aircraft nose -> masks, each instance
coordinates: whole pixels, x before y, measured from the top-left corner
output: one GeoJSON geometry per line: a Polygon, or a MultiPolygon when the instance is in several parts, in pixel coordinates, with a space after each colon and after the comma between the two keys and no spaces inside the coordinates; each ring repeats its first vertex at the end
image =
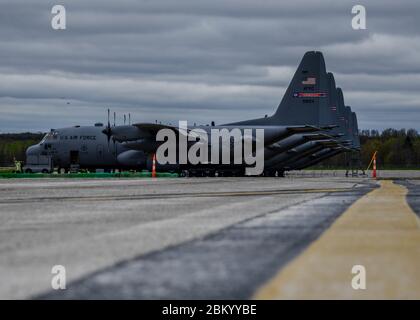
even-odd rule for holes
{"type": "Polygon", "coordinates": [[[26,151],[26,155],[28,156],[33,155],[38,155],[40,152],[40,146],[38,145],[31,145],[33,146],[29,146],[26,151]]]}

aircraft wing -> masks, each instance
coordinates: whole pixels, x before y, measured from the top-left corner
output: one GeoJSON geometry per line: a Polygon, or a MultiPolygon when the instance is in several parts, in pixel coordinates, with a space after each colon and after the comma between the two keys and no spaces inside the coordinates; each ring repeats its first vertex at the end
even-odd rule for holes
{"type": "Polygon", "coordinates": [[[174,131],[175,133],[180,134],[187,135],[189,131],[188,129],[181,129],[177,127],[163,124],[145,123],[137,123],[132,125],[136,127],[142,131],[147,132],[152,136],[155,137],[158,132],[159,131],[163,129],[169,129],[174,131]]]}

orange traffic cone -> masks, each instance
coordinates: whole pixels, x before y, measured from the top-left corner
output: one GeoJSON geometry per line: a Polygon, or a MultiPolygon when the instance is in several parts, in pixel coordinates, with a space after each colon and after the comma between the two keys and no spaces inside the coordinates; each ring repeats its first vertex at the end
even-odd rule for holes
{"type": "Polygon", "coordinates": [[[153,154],[152,163],[152,177],[155,178],[156,176],[156,154],[153,154]]]}
{"type": "Polygon", "coordinates": [[[377,151],[375,151],[368,166],[366,170],[367,171],[369,170],[372,164],[373,164],[372,178],[377,178],[376,165],[376,159],[377,151]]]}

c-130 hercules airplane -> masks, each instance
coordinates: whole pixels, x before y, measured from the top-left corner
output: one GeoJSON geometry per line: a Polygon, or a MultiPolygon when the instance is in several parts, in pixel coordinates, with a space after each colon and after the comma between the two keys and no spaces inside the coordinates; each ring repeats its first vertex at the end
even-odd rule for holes
{"type": "MultiPolygon", "coordinates": [[[[305,168],[340,153],[360,150],[356,115],[349,107],[345,107],[342,91],[336,87],[332,73],[327,73],[322,52],[310,51],[304,55],[284,96],[276,111],[272,116],[215,126],[189,126],[186,130],[201,129],[208,133],[212,129],[224,129],[231,130],[236,128],[242,131],[246,129],[264,129],[264,176],[282,176],[285,171],[305,168]]],[[[108,122],[105,128],[102,124],[82,127],[78,126],[52,130],[41,142],[27,149],[27,164],[23,169],[30,173],[42,157],[49,159],[51,165],[48,171],[55,167],[67,170],[72,166],[84,169],[100,169],[110,170],[117,169],[152,170],[152,158],[158,148],[163,142],[156,141],[156,134],[162,129],[172,129],[177,135],[181,134],[178,127],[152,123],[140,123],[118,126],[110,126],[108,110],[108,122]]],[[[157,171],[183,172],[192,175],[244,175],[246,165],[201,163],[197,164],[161,164],[157,163],[157,171]]],[[[189,142],[188,149],[195,143],[189,142]]]]}

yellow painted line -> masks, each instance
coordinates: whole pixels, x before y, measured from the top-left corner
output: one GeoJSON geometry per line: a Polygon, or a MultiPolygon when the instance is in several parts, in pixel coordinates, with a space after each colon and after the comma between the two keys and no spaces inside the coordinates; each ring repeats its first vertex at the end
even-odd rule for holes
{"type": "Polygon", "coordinates": [[[358,200],[344,212],[320,238],[312,243],[302,254],[288,264],[266,284],[257,291],[254,298],[259,299],[420,299],[420,227],[418,218],[408,205],[406,201],[407,189],[390,181],[381,181],[381,187],[372,191],[358,200]],[[355,290],[352,286],[352,280],[355,275],[351,272],[354,265],[363,265],[366,270],[366,289],[355,290]]]}

